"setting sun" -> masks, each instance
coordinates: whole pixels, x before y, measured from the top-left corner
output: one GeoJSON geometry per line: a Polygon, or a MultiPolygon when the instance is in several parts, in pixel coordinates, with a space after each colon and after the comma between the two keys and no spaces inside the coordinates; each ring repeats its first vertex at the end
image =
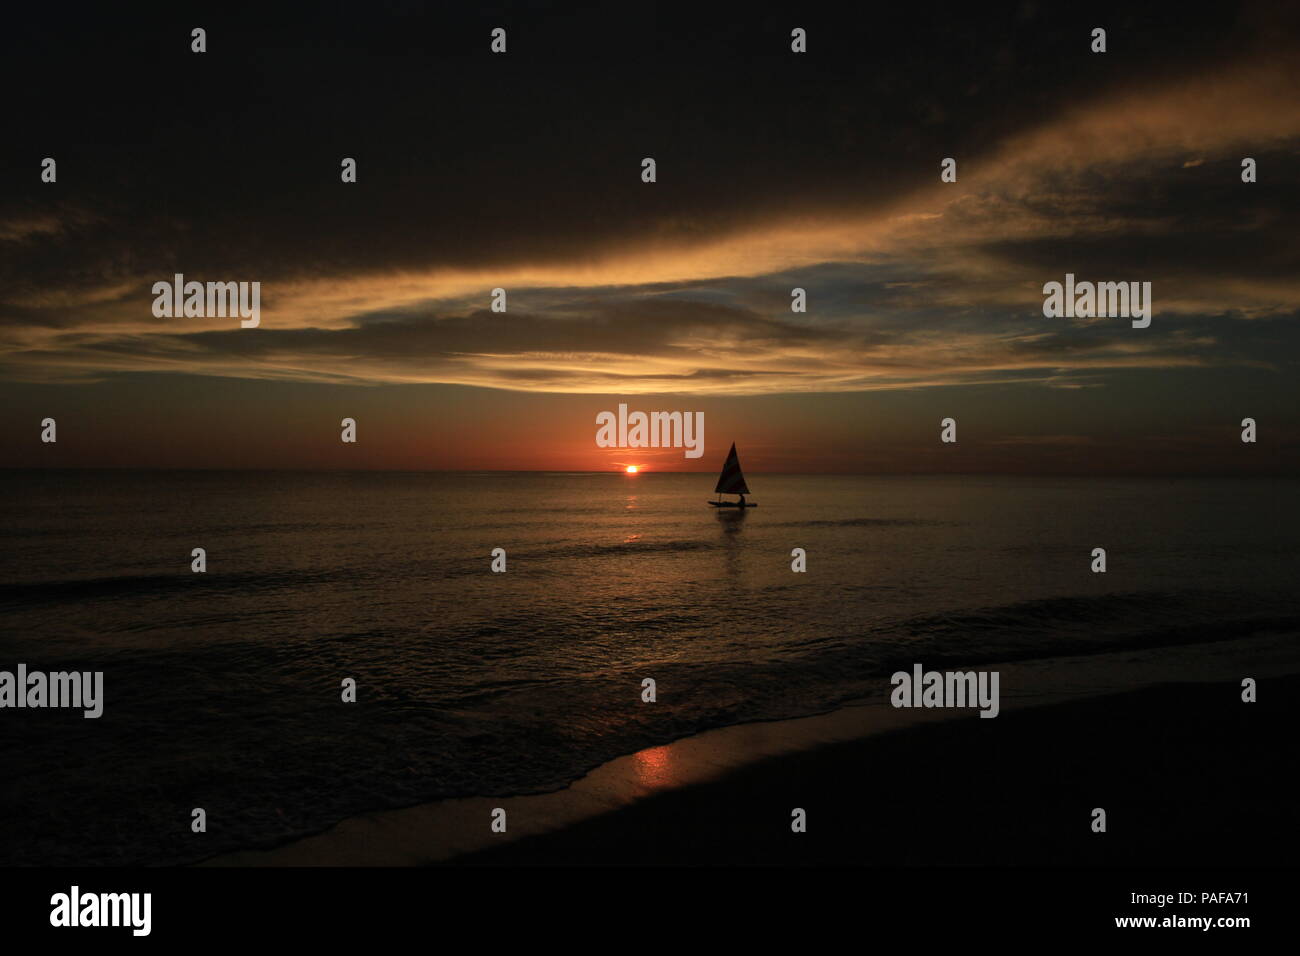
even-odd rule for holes
{"type": "Polygon", "coordinates": [[[638,471],[638,466],[634,465],[628,465],[626,468],[626,474],[636,474],[638,471]]]}

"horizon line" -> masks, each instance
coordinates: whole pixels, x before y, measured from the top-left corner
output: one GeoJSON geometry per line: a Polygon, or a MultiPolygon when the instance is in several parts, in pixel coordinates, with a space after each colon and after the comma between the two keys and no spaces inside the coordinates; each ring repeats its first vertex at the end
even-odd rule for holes
{"type": "MultiPolygon", "coordinates": [[[[619,469],[503,469],[481,468],[438,469],[430,468],[317,468],[295,467],[214,467],[85,465],[81,466],[0,466],[0,473],[21,472],[138,472],[353,474],[488,474],[511,475],[605,475],[642,478],[654,475],[716,475],[718,470],[641,470],[632,476],[619,469]]],[[[1143,478],[1184,479],[1206,478],[1277,479],[1300,480],[1300,475],[1290,472],[1255,472],[1207,471],[1189,472],[1133,471],[1090,472],[1078,471],[1027,471],[1023,472],[976,470],[927,471],[760,471],[746,469],[748,475],[813,477],[820,476],[869,477],[996,477],[1022,478],[1143,478]]]]}

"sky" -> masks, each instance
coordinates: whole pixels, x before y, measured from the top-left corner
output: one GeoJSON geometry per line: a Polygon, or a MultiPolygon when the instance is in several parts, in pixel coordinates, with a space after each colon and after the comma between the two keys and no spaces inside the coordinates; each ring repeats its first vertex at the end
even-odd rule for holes
{"type": "Polygon", "coordinates": [[[578,469],[716,470],[734,440],[749,472],[1294,474],[1300,460],[1297,201],[1300,187],[1300,29],[1285,5],[1172,6],[999,4],[894,11],[804,4],[715,6],[484,4],[458,15],[432,4],[325,4],[296,18],[266,13],[242,21],[214,5],[183,14],[20,12],[0,42],[9,103],[0,173],[0,464],[19,467],[578,469]],[[705,413],[705,454],[596,446],[596,414],[618,408],[705,413]],[[229,317],[155,317],[152,284],[178,273],[197,281],[260,281],[261,325],[247,330],[229,317]],[[1078,279],[1152,283],[1153,322],[1044,317],[1043,283],[1078,279]],[[1240,442],[1242,418],[1258,420],[1258,443],[1240,442]],[[942,418],[957,420],[957,444],[939,442],[942,418]],[[339,441],[341,418],[357,420],[357,443],[339,441]],[[807,30],[807,53],[790,52],[792,28],[807,30]],[[340,182],[342,158],[357,160],[357,183],[340,182]],[[207,30],[207,53],[190,52],[193,27],[207,30]],[[507,53],[489,51],[495,26],[507,29],[507,53]],[[58,421],[58,443],[42,443],[40,421],[58,421]],[[1107,53],[1090,52],[1095,26],[1107,29],[1107,53]],[[940,182],[943,158],[957,159],[957,182],[940,182]],[[42,158],[57,159],[57,182],[41,182],[42,158]],[[1242,157],[1257,161],[1257,182],[1241,182],[1242,157]],[[507,312],[490,311],[493,288],[506,289],[507,312]],[[790,311],[794,287],[806,289],[807,312],[790,311]],[[642,182],[642,158],[656,159],[656,182],[642,182]]]}

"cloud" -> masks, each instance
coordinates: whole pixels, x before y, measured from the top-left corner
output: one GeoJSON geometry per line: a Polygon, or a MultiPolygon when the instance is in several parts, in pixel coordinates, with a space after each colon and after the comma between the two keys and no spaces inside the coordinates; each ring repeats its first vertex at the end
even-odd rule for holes
{"type": "MultiPolygon", "coordinates": [[[[434,313],[370,316],[345,328],[261,329],[137,334],[61,333],[45,346],[9,355],[8,375],[24,378],[52,371],[77,381],[104,371],[166,371],[365,384],[434,382],[518,390],[623,394],[679,392],[714,395],[820,391],[853,391],[1001,382],[1059,384],[1063,368],[1075,375],[1109,369],[1194,367],[1218,361],[1268,361],[1263,353],[1218,353],[1213,331],[1173,327],[1159,334],[1133,335],[1123,320],[1109,326],[1057,327],[1049,331],[1021,316],[920,314],[898,305],[890,282],[881,282],[879,320],[868,314],[813,322],[798,314],[771,315],[744,305],[697,301],[647,287],[592,297],[585,290],[563,294],[533,290],[541,311],[434,313]]],[[[732,289],[735,299],[763,298],[760,288],[732,289]]]]}
{"type": "MultiPolygon", "coordinates": [[[[1158,76],[1149,83],[1060,100],[1052,112],[1021,102],[988,129],[961,127],[958,183],[940,184],[934,144],[953,110],[925,101],[921,131],[890,134],[889,145],[919,157],[902,176],[875,157],[870,184],[856,183],[849,164],[811,157],[802,177],[781,176],[771,157],[729,165],[736,186],[694,158],[665,164],[663,184],[612,183],[607,167],[638,157],[568,150],[582,177],[549,166],[554,132],[537,125],[538,173],[500,204],[473,211],[419,169],[361,167],[383,184],[378,195],[310,189],[309,198],[261,193],[256,204],[220,207],[237,189],[217,183],[198,214],[188,214],[164,182],[156,205],[130,198],[0,207],[0,368],[25,381],[69,381],[139,371],[364,384],[422,382],[543,391],[731,394],[869,390],[1012,382],[1071,388],[1106,370],[1214,366],[1276,367],[1278,333],[1247,332],[1248,321],[1293,317],[1300,308],[1300,263],[1283,210],[1300,200],[1297,60],[1274,57],[1158,76]],[[1138,332],[1113,319],[1067,326],[1042,318],[1042,284],[1069,271],[1082,278],[1152,282],[1156,313],[1152,329],[1138,332]],[[202,280],[263,281],[262,328],[242,331],[227,319],[155,319],[149,286],[175,272],[202,280]],[[1246,152],[1260,160],[1261,182],[1241,184],[1237,162],[1246,152]],[[510,311],[487,312],[488,291],[507,288],[510,311]],[[810,312],[789,312],[789,289],[808,289],[810,312]],[[431,188],[447,204],[435,221],[424,193],[431,188]]],[[[479,181],[515,182],[531,160],[487,152],[474,172],[479,181]]],[[[722,129],[701,139],[717,148],[743,133],[721,118],[722,129]]],[[[723,86],[717,96],[740,98],[743,89],[723,86]]]]}

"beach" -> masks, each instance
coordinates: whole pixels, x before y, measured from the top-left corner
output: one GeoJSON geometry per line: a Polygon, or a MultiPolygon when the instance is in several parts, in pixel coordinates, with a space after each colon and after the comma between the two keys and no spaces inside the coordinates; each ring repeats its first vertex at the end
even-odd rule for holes
{"type": "Polygon", "coordinates": [[[1289,775],[1291,732],[1299,710],[1292,695],[1300,688],[1300,674],[1271,684],[1272,703],[1244,706],[1217,684],[1180,684],[1010,713],[998,727],[977,720],[947,721],[763,761],[710,783],[663,794],[563,830],[464,856],[457,862],[478,865],[579,864],[935,866],[1290,866],[1296,857],[1300,820],[1289,775]],[[807,809],[808,832],[792,833],[789,824],[791,807],[807,809]],[[1091,831],[1094,806],[1107,810],[1107,832],[1091,831]]]}
{"type": "Polygon", "coordinates": [[[1194,645],[1159,651],[1020,662],[1002,666],[1003,712],[995,719],[979,719],[974,711],[895,709],[882,699],[812,717],[716,729],[610,761],[564,789],[541,795],[440,801],[400,810],[359,815],[316,835],[272,849],[221,855],[205,864],[242,866],[475,864],[486,865],[655,864],[1037,865],[1276,864],[1295,849],[1300,820],[1287,783],[1300,684],[1295,635],[1281,634],[1244,641],[1194,645]],[[1259,682],[1259,701],[1244,704],[1239,680],[1249,675],[1259,682]],[[490,832],[490,814],[499,807],[507,811],[507,833],[490,832]],[[794,807],[807,811],[807,832],[795,834],[789,825],[794,807]],[[1092,811],[1100,806],[1107,814],[1107,832],[1092,832],[1092,811]],[[1186,679],[1175,684],[1163,681],[1175,657],[1186,679]]]}

